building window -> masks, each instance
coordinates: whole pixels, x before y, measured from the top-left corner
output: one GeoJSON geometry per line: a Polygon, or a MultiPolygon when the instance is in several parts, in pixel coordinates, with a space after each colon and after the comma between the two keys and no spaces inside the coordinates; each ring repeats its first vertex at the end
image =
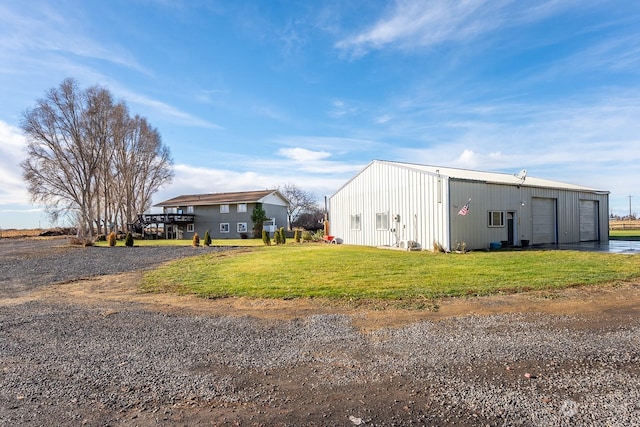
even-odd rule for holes
{"type": "Polygon", "coordinates": [[[237,232],[239,233],[243,233],[247,232],[247,223],[237,223],[237,232]]]}
{"type": "Polygon", "coordinates": [[[237,212],[247,212],[247,204],[245,203],[239,203],[237,206],[237,212]]]}
{"type": "Polygon", "coordinates": [[[360,214],[354,214],[356,215],[351,215],[351,230],[360,230],[361,228],[361,218],[360,214]]]}
{"type": "Polygon", "coordinates": [[[377,213],[376,216],[376,229],[379,230],[389,230],[388,212],[383,212],[381,213],[377,213]]]}
{"type": "Polygon", "coordinates": [[[489,211],[489,227],[504,227],[504,212],[502,211],[489,211]]]}
{"type": "Polygon", "coordinates": [[[187,214],[193,214],[194,212],[194,206],[187,206],[187,214]]]}
{"type": "Polygon", "coordinates": [[[187,232],[194,232],[194,224],[187,224],[187,232]]]}
{"type": "Polygon", "coordinates": [[[220,213],[229,213],[229,205],[227,204],[224,204],[220,205],[220,213]]]}
{"type": "Polygon", "coordinates": [[[229,223],[221,223],[220,226],[220,232],[223,233],[229,233],[229,223]]]}

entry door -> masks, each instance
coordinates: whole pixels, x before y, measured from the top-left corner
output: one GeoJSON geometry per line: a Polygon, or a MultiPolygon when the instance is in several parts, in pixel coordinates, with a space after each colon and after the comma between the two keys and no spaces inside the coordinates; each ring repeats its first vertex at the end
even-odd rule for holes
{"type": "Polygon", "coordinates": [[[517,242],[515,236],[517,235],[516,226],[516,212],[507,212],[507,219],[508,241],[508,245],[515,246],[517,242]]]}
{"type": "Polygon", "coordinates": [[[554,244],[557,242],[556,235],[556,200],[551,198],[532,198],[532,221],[533,225],[532,236],[532,244],[554,244]]]}
{"type": "Polygon", "coordinates": [[[594,241],[598,240],[598,201],[588,200],[580,200],[580,241],[594,241]]]}

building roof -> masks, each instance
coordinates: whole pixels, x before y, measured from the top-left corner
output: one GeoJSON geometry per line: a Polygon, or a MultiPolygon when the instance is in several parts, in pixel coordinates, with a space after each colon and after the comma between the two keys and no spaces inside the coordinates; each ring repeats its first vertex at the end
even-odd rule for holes
{"type": "Polygon", "coordinates": [[[153,206],[160,207],[195,206],[215,205],[237,203],[262,203],[267,196],[274,195],[280,198],[288,204],[287,199],[277,190],[263,190],[261,191],[231,192],[188,195],[182,195],[159,203],[153,206]]]}
{"type": "Polygon", "coordinates": [[[556,181],[527,176],[525,171],[524,179],[515,174],[511,174],[494,172],[487,172],[463,169],[398,162],[378,160],[373,160],[365,169],[375,163],[387,164],[393,166],[421,171],[429,174],[442,176],[457,180],[481,182],[508,185],[520,185],[524,187],[535,187],[561,189],[589,192],[608,193],[608,191],[556,181]]]}

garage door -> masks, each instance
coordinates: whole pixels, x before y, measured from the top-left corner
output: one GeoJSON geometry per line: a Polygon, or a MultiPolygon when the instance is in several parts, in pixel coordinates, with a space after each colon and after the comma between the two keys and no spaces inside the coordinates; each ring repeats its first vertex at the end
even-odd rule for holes
{"type": "Polygon", "coordinates": [[[547,198],[532,198],[532,219],[533,225],[532,240],[532,244],[552,244],[556,243],[556,203],[555,199],[547,198]]]}
{"type": "Polygon", "coordinates": [[[580,200],[580,241],[594,241],[598,240],[598,202],[591,200],[580,200]]]}

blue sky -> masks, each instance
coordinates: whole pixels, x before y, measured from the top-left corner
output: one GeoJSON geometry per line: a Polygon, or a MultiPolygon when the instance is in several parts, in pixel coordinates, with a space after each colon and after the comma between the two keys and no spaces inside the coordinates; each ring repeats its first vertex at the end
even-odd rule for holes
{"type": "Polygon", "coordinates": [[[155,203],[182,194],[266,189],[289,183],[316,194],[321,202],[373,159],[400,161],[510,173],[525,169],[533,176],[610,190],[610,212],[623,215],[629,211],[629,194],[634,212],[640,212],[640,125],[640,2],[546,0],[380,1],[375,0],[329,1],[225,1],[132,0],[22,1],[0,0],[0,228],[46,227],[50,225],[40,206],[30,204],[19,166],[26,153],[19,126],[23,112],[68,76],[77,79],[82,88],[100,84],[128,103],[131,113],[143,115],[159,130],[175,161],[175,181],[155,196],[155,203]]]}

